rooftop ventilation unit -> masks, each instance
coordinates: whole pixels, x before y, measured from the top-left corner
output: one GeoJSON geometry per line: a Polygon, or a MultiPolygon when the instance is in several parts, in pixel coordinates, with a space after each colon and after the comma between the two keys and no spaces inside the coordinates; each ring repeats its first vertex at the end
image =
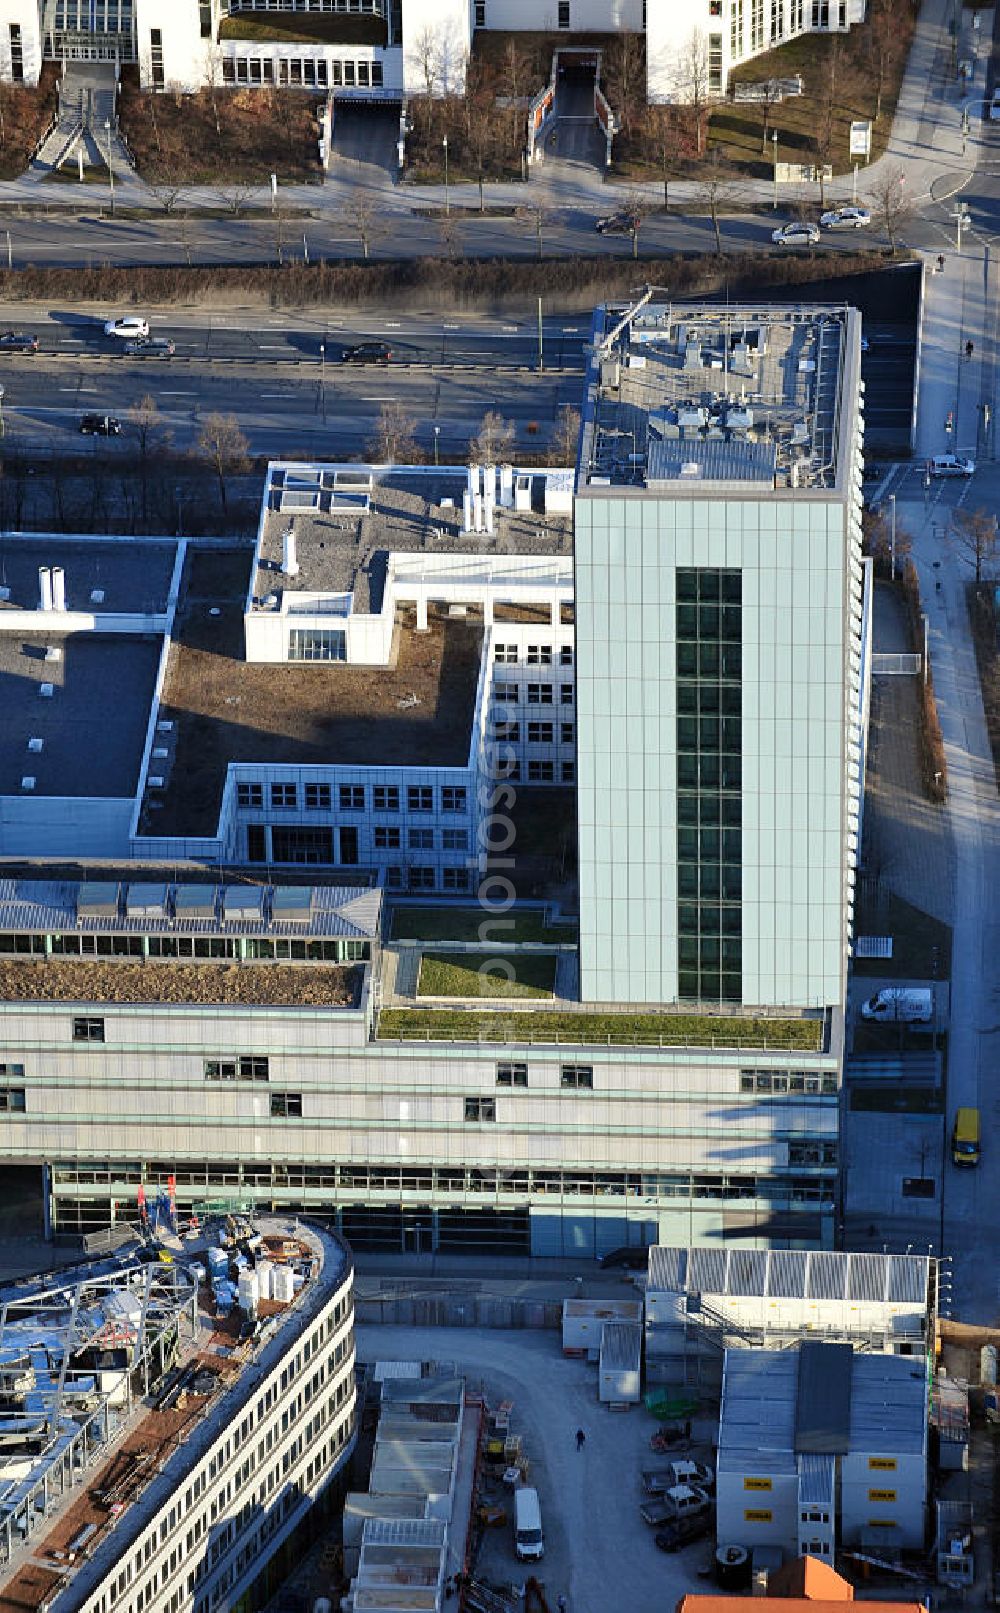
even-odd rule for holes
{"type": "Polygon", "coordinates": [[[100,588],[93,588],[90,593],[90,602],[95,605],[102,605],[105,601],[105,590],[100,588]]]}
{"type": "Polygon", "coordinates": [[[169,733],[173,731],[174,725],[173,720],[163,720],[157,721],[156,728],[157,732],[163,734],[169,733]]]}
{"type": "Polygon", "coordinates": [[[57,646],[49,646],[45,648],[44,659],[47,664],[57,664],[61,662],[63,657],[63,653],[61,648],[57,646]]]}
{"type": "Polygon", "coordinates": [[[31,737],[28,741],[28,751],[34,753],[39,753],[43,750],[44,742],[43,738],[39,737],[31,737]]]}
{"type": "Polygon", "coordinates": [[[314,889],[310,886],[276,886],[273,891],[271,907],[272,923],[306,923],[310,920],[314,889]]]}
{"type": "Polygon", "coordinates": [[[39,686],[39,696],[47,698],[52,698],[54,691],[54,685],[50,682],[42,682],[39,686]]]}
{"type": "Polygon", "coordinates": [[[161,775],[150,775],[147,779],[147,789],[162,790],[165,784],[165,778],[161,775]]]}
{"type": "Polygon", "coordinates": [[[51,568],[44,566],[38,569],[39,591],[39,602],[38,609],[43,612],[51,612],[53,607],[52,580],[51,568]]]}
{"type": "Polygon", "coordinates": [[[212,920],[216,917],[217,889],[214,885],[178,885],[175,894],[175,914],[178,920],[201,919],[212,920]]]}
{"type": "Polygon", "coordinates": [[[701,473],[701,467],[697,461],[686,461],[681,463],[679,474],[681,478],[688,479],[696,479],[700,477],[701,473]]]}
{"type": "Polygon", "coordinates": [[[126,916],[130,918],[165,918],[169,916],[168,907],[169,886],[165,884],[138,882],[129,884],[126,889],[125,906],[126,916]]]}
{"type": "Polygon", "coordinates": [[[28,775],[21,777],[21,790],[29,792],[34,790],[36,782],[35,776],[28,775]]]}
{"type": "Polygon", "coordinates": [[[247,886],[224,887],[222,891],[222,916],[225,921],[234,922],[258,920],[262,922],[264,892],[261,887],[247,886]]]}
{"type": "Polygon", "coordinates": [[[63,613],[67,611],[65,588],[65,573],[63,567],[53,567],[51,571],[52,601],[52,607],[55,612],[63,613]]]}
{"type": "Polygon", "coordinates": [[[298,576],[300,569],[297,557],[297,550],[296,539],[293,522],[290,522],[282,534],[282,558],[281,569],[284,574],[290,577],[298,576]]]}
{"type": "Polygon", "coordinates": [[[77,899],[77,918],[117,918],[119,898],[119,884],[115,881],[88,881],[80,884],[77,899]]]}

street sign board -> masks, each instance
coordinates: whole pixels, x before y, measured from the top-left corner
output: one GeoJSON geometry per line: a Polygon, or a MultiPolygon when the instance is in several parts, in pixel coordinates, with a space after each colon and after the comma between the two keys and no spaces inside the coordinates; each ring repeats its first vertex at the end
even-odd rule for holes
{"type": "Polygon", "coordinates": [[[849,153],[851,158],[860,157],[868,159],[871,152],[871,145],[872,123],[864,119],[851,122],[850,131],[849,153]]]}

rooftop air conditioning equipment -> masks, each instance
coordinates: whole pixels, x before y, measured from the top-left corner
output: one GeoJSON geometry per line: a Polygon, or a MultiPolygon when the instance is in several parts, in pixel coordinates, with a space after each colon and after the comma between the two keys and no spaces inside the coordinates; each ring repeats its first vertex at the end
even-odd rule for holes
{"type": "Polygon", "coordinates": [[[61,662],[62,658],[62,649],[56,646],[50,646],[45,649],[44,659],[47,664],[55,664],[61,662]]]}
{"type": "Polygon", "coordinates": [[[297,556],[296,540],[293,523],[290,522],[282,535],[282,560],[281,569],[284,574],[291,577],[298,576],[300,569],[297,556]]]}
{"type": "Polygon", "coordinates": [[[686,461],[681,464],[679,475],[683,478],[690,479],[697,479],[701,474],[701,467],[697,461],[686,461]]]}

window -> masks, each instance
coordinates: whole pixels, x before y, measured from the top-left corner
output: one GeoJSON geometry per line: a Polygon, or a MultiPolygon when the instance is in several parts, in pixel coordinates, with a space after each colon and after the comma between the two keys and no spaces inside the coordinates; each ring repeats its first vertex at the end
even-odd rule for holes
{"type": "Polygon", "coordinates": [[[330,810],[332,803],[332,793],[330,784],[308,783],[304,786],[305,807],[310,810],[330,810]]]}
{"type": "Polygon", "coordinates": [[[528,1067],[526,1063],[514,1062],[503,1062],[496,1065],[496,1082],[498,1086],[527,1088],[528,1083],[528,1067]]]}
{"type": "Polygon", "coordinates": [[[263,786],[259,783],[238,783],[237,788],[237,805],[241,808],[263,808],[263,786]]]}
{"type": "Polygon", "coordinates": [[[264,862],[268,860],[266,834],[265,827],[260,824],[249,824],[247,828],[247,862],[264,862]]]}
{"type": "Polygon", "coordinates": [[[401,843],[401,831],[398,827],[376,826],[374,830],[374,844],[377,849],[400,849],[401,843]]]}
{"type": "Polygon", "coordinates": [[[105,1018],[88,1016],[73,1017],[72,1026],[72,1038],[74,1042],[84,1042],[105,1043],[105,1018]]]}
{"type": "Polygon", "coordinates": [[[552,743],[554,735],[554,725],[550,722],[535,721],[527,723],[527,738],[529,743],[552,743]]]}
{"type": "Polygon", "coordinates": [[[433,811],[433,789],[429,786],[410,786],[407,791],[407,803],[409,811],[433,811]]]}
{"type": "Polygon", "coordinates": [[[560,691],[560,700],[563,705],[574,705],[574,684],[562,684],[560,691]]]}
{"type": "Polygon", "coordinates": [[[269,1061],[267,1056],[246,1055],[228,1059],[206,1060],[204,1064],[204,1078],[208,1081],[236,1081],[267,1082],[269,1078],[269,1061]]]}
{"type": "Polygon", "coordinates": [[[408,842],[410,850],[434,850],[434,833],[433,829],[417,828],[410,828],[408,832],[408,842]]]}
{"type": "Polygon", "coordinates": [[[294,809],[297,804],[297,789],[295,783],[272,783],[270,791],[271,809],[294,809]]]}
{"type": "Polygon", "coordinates": [[[164,74],[162,38],[162,30],[158,28],[150,28],[150,66],[152,82],[154,89],[162,89],[165,83],[164,74]]]}
{"type": "Polygon", "coordinates": [[[528,665],[552,665],[552,645],[528,645],[526,658],[528,665]]]}
{"type": "Polygon", "coordinates": [[[24,1088],[8,1087],[0,1086],[0,1112],[23,1113],[26,1108],[26,1096],[24,1088]]]}
{"type": "Polygon", "coordinates": [[[546,705],[553,705],[553,688],[552,684],[529,683],[527,687],[527,699],[529,704],[546,705]]]}
{"type": "Polygon", "coordinates": [[[562,1065],[560,1072],[560,1087],[566,1089],[593,1089],[593,1066],[577,1064],[562,1065]]]}
{"type": "Polygon", "coordinates": [[[363,811],[365,807],[365,791],[363,785],[341,784],[339,788],[339,803],[341,811],[363,811]]]}
{"type": "Polygon", "coordinates": [[[573,722],[562,722],[560,725],[560,743],[573,745],[575,737],[575,728],[573,722]]]}
{"type": "Polygon", "coordinates": [[[464,1103],[464,1119],[468,1123],[496,1122],[496,1109],[495,1100],[491,1098],[465,1098],[464,1103]]]}
{"type": "Polygon", "coordinates": [[[495,682],[493,688],[494,700],[499,703],[517,703],[519,696],[517,683],[495,682]]]}
{"type": "Polygon", "coordinates": [[[464,829],[447,829],[442,830],[442,847],[443,851],[464,852],[468,850],[468,831],[464,829]]]}
{"type": "Polygon", "coordinates": [[[310,866],[328,864],[334,862],[333,830],[329,827],[276,827],[272,829],[272,856],[274,862],[310,866]]]}
{"type": "Polygon", "coordinates": [[[495,663],[516,664],[519,660],[517,644],[496,643],[494,653],[495,663]]]}
{"type": "Polygon", "coordinates": [[[294,662],[344,662],[346,658],[346,635],[344,630],[326,629],[304,629],[292,628],[289,633],[288,659],[294,662]]]}
{"type": "Polygon", "coordinates": [[[414,866],[409,869],[409,887],[411,891],[430,890],[435,889],[435,871],[433,867],[420,867],[414,866]]]}
{"type": "Polygon", "coordinates": [[[391,889],[401,889],[403,884],[403,868],[394,864],[386,868],[385,872],[386,884],[386,888],[391,889]]]}
{"type": "Polygon", "coordinates": [[[450,891],[468,891],[470,882],[470,871],[466,868],[452,868],[443,869],[442,879],[443,889],[450,891]]]}
{"type": "Polygon", "coordinates": [[[4,1063],[0,1065],[0,1079],[23,1079],[24,1075],[24,1068],[23,1064],[17,1063],[4,1063]]]}
{"type": "Polygon", "coordinates": [[[398,786],[374,785],[373,790],[373,810],[378,811],[387,811],[398,812],[400,807],[400,796],[398,786]]]}
{"type": "Polygon", "coordinates": [[[569,29],[571,25],[570,16],[570,0],[558,0],[557,25],[560,29],[569,29]]]}
{"type": "Polygon", "coordinates": [[[560,648],[559,659],[560,666],[572,666],[574,661],[574,650],[572,645],[565,645],[560,648]]]}
{"type": "Polygon", "coordinates": [[[465,786],[442,786],[441,795],[441,810],[447,812],[464,812],[467,808],[467,792],[465,786]]]}
{"type": "Polygon", "coordinates": [[[707,77],[709,92],[720,93],[722,88],[722,34],[713,33],[708,36],[708,49],[707,58],[708,68],[707,77]]]}
{"type": "Polygon", "coordinates": [[[541,761],[537,760],[528,762],[528,782],[554,782],[554,763],[550,761],[541,761]]]}
{"type": "Polygon", "coordinates": [[[520,725],[516,722],[496,721],[493,726],[493,737],[496,742],[518,743],[520,736],[520,725]]]}
{"type": "Polygon", "coordinates": [[[270,1096],[270,1115],[274,1118],[302,1118],[302,1097],[300,1093],[288,1092],[272,1092],[270,1096]]]}
{"type": "Polygon", "coordinates": [[[358,827],[354,825],[344,825],[338,830],[340,863],[344,865],[356,865],[358,861],[359,849],[359,842],[358,827]]]}
{"type": "Polygon", "coordinates": [[[487,26],[486,19],[486,0],[475,0],[475,7],[474,26],[477,28],[484,28],[487,26]]]}
{"type": "Polygon", "coordinates": [[[564,761],[561,767],[561,776],[563,784],[571,784],[575,783],[575,763],[572,761],[564,761]]]}

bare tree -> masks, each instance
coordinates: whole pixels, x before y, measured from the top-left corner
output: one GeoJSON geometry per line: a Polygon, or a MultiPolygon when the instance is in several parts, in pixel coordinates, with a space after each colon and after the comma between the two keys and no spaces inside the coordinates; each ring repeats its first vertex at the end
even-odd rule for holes
{"type": "Polygon", "coordinates": [[[369,260],[371,247],[384,237],[386,231],[385,218],[377,196],[373,191],[364,190],[357,193],[348,204],[345,210],[345,216],[358,235],[361,243],[365,260],[369,260]]]}
{"type": "Polygon", "coordinates": [[[203,418],[194,451],[214,472],[217,477],[223,511],[228,510],[227,476],[245,474],[250,466],[249,444],[235,415],[212,412],[203,418]]]}
{"type": "Polygon", "coordinates": [[[581,423],[581,416],[579,411],[571,405],[565,404],[559,409],[551,441],[553,457],[556,463],[574,465],[576,460],[581,423]]]}
{"type": "Polygon", "coordinates": [[[875,212],[885,230],[891,251],[895,252],[898,233],[912,213],[912,204],[906,192],[905,173],[900,165],[880,171],[870,190],[870,198],[875,212]]]}
{"type": "Polygon", "coordinates": [[[669,206],[669,181],[677,166],[695,156],[696,146],[694,129],[686,108],[670,105],[658,104],[647,108],[645,122],[646,134],[650,148],[654,154],[662,176],[665,211],[669,206]]]}
{"type": "Polygon", "coordinates": [[[252,198],[254,187],[246,183],[233,183],[222,187],[216,193],[220,204],[235,217],[240,216],[247,208],[252,198]]]}
{"type": "Polygon", "coordinates": [[[602,55],[602,83],[610,103],[614,106],[624,133],[629,134],[641,115],[646,97],[643,42],[641,35],[634,33],[618,33],[610,43],[602,55]]]}
{"type": "Polygon", "coordinates": [[[691,107],[695,122],[697,154],[701,154],[703,144],[705,115],[708,99],[709,78],[707,37],[701,29],[694,29],[679,58],[676,75],[679,98],[691,107]]]}
{"type": "Polygon", "coordinates": [[[833,163],[839,100],[838,84],[840,61],[840,36],[834,35],[830,40],[817,99],[816,112],[816,123],[812,136],[812,147],[815,155],[821,207],[825,206],[826,168],[833,163]]]}
{"type": "Polygon", "coordinates": [[[437,31],[432,24],[427,23],[418,30],[410,45],[410,59],[423,80],[425,95],[430,99],[434,95],[438,80],[438,48],[437,31]]]}
{"type": "Polygon", "coordinates": [[[218,92],[224,81],[224,51],[220,43],[210,43],[205,55],[205,77],[217,135],[220,140],[222,133],[219,106],[218,92]]]}
{"type": "Polygon", "coordinates": [[[469,440],[469,457],[471,463],[496,464],[510,458],[515,438],[515,427],[513,422],[505,419],[496,411],[488,411],[483,417],[478,435],[469,440]]]}
{"type": "Polygon", "coordinates": [[[901,30],[901,7],[898,0],[872,0],[868,34],[869,52],[876,79],[876,99],[875,122],[881,118],[883,98],[887,82],[904,46],[905,37],[901,30]]]}
{"type": "Polygon", "coordinates": [[[154,198],[160,205],[167,216],[173,214],[179,204],[184,191],[181,185],[165,182],[160,183],[149,183],[147,187],[154,198]]]}
{"type": "Polygon", "coordinates": [[[366,446],[371,458],[378,463],[412,463],[419,458],[415,435],[416,422],[397,399],[383,403],[371,437],[366,446]]]}
{"type": "Polygon", "coordinates": [[[535,203],[526,209],[527,217],[531,222],[535,232],[537,257],[541,259],[543,255],[543,234],[544,228],[550,216],[550,211],[542,203],[535,203]]]}
{"type": "Polygon", "coordinates": [[[449,260],[455,260],[461,253],[460,219],[453,211],[440,214],[436,221],[438,231],[445,254],[449,260]]]}
{"type": "Polygon", "coordinates": [[[702,205],[707,209],[714,229],[717,253],[722,254],[721,217],[727,207],[733,203],[737,195],[736,185],[737,177],[736,172],[717,149],[713,149],[707,158],[703,167],[699,196],[702,205]]]}
{"type": "Polygon", "coordinates": [[[638,257],[639,234],[643,224],[652,210],[651,205],[643,193],[637,190],[631,190],[627,196],[622,210],[629,222],[629,230],[631,241],[633,259],[638,257]]]}
{"type": "Polygon", "coordinates": [[[965,561],[973,566],[976,585],[981,584],[984,568],[992,563],[999,553],[997,516],[981,507],[974,511],[958,508],[953,511],[948,531],[949,541],[965,561]]]}

